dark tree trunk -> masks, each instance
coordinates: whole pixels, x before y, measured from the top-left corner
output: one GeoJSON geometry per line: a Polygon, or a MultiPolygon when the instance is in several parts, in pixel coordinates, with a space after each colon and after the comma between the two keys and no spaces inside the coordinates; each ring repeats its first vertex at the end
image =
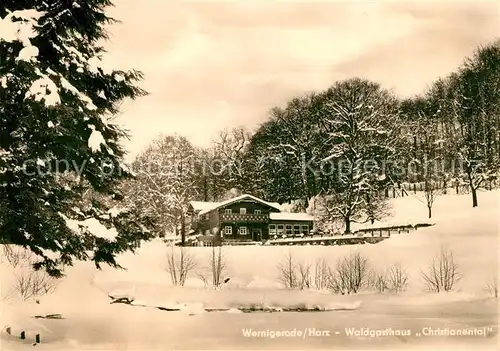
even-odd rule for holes
{"type": "Polygon", "coordinates": [[[186,232],[185,224],[185,220],[184,215],[185,214],[181,213],[181,246],[185,246],[185,239],[186,235],[185,230],[186,232]]]}
{"type": "Polygon", "coordinates": [[[203,178],[203,198],[205,202],[208,202],[208,183],[207,178],[205,175],[203,178]]]}
{"type": "Polygon", "coordinates": [[[469,186],[471,190],[472,196],[473,208],[477,207],[478,205],[477,193],[477,189],[474,185],[471,172],[472,172],[470,168],[467,169],[467,173],[469,184],[469,186]]]}
{"type": "Polygon", "coordinates": [[[432,216],[432,207],[430,206],[428,206],[428,218],[431,218],[432,216]]]}
{"type": "Polygon", "coordinates": [[[212,178],[212,194],[213,200],[214,202],[218,200],[217,184],[216,183],[215,175],[213,175],[212,178]]]}
{"type": "Polygon", "coordinates": [[[345,234],[350,234],[351,232],[351,221],[349,217],[346,217],[344,218],[345,222],[345,234]]]}
{"type": "Polygon", "coordinates": [[[473,203],[473,207],[478,207],[478,205],[477,190],[475,188],[471,187],[472,199],[473,203]]]}

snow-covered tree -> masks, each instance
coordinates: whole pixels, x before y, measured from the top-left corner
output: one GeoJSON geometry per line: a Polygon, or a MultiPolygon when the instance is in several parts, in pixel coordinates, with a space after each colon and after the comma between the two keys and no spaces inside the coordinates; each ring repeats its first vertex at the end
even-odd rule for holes
{"type": "Polygon", "coordinates": [[[163,235],[175,234],[181,237],[182,244],[184,244],[187,226],[189,222],[188,213],[189,202],[196,199],[198,195],[197,181],[198,177],[196,166],[197,162],[195,149],[186,138],[179,136],[160,136],[141,154],[134,161],[133,167],[137,176],[129,185],[129,193],[135,203],[156,219],[157,231],[163,235]]]}
{"type": "Polygon", "coordinates": [[[328,179],[322,176],[320,164],[325,149],[327,136],[322,133],[321,122],[323,104],[322,103],[321,94],[314,93],[294,98],[283,107],[275,107],[270,110],[270,120],[260,126],[252,138],[250,145],[246,164],[249,183],[253,185],[253,192],[261,192],[268,199],[282,203],[300,199],[306,208],[310,198],[318,193],[321,188],[327,185],[323,182],[328,179]]]}
{"type": "Polygon", "coordinates": [[[388,176],[391,161],[396,154],[395,144],[398,137],[398,102],[388,91],[381,89],[378,84],[368,81],[355,78],[337,83],[325,93],[326,119],[324,124],[329,137],[328,143],[331,147],[330,154],[322,161],[330,162],[332,168],[336,171],[332,174],[334,186],[327,191],[329,201],[326,205],[326,209],[330,216],[336,216],[344,221],[346,234],[351,232],[351,222],[355,222],[372,220],[365,210],[374,206],[377,202],[369,202],[375,197],[370,194],[377,194],[390,180],[388,176]]]}
{"type": "Polygon", "coordinates": [[[450,77],[448,81],[451,92],[452,102],[450,112],[455,117],[458,131],[457,136],[457,152],[462,162],[463,178],[468,185],[472,195],[473,208],[478,206],[477,190],[482,187],[490,180],[498,177],[500,160],[500,107],[500,39],[491,45],[478,49],[473,57],[467,60],[458,73],[450,77]]]}
{"type": "Polygon", "coordinates": [[[274,136],[270,148],[285,161],[288,173],[288,177],[294,177],[296,184],[296,189],[293,199],[301,199],[307,208],[309,199],[319,191],[320,163],[323,150],[325,145],[321,133],[319,117],[321,116],[322,101],[317,93],[295,98],[288,102],[285,108],[274,108],[270,110],[271,119],[278,125],[278,129],[274,136]]]}
{"type": "Polygon", "coordinates": [[[249,131],[241,127],[237,127],[232,129],[225,129],[220,132],[217,137],[212,140],[211,154],[212,156],[209,160],[210,164],[207,168],[212,186],[212,196],[215,201],[219,200],[224,193],[234,188],[241,190],[245,188],[245,156],[251,136],[249,131]]]}
{"type": "Polygon", "coordinates": [[[425,204],[428,210],[428,217],[432,218],[432,208],[438,196],[445,191],[445,187],[449,180],[448,173],[450,170],[450,164],[446,162],[447,158],[442,146],[445,141],[440,128],[439,117],[441,110],[439,102],[436,96],[436,89],[431,89],[424,96],[420,96],[405,100],[402,104],[402,109],[405,116],[406,128],[410,136],[410,144],[408,147],[407,159],[413,166],[407,176],[407,181],[420,182],[423,184],[423,197],[417,196],[417,199],[425,204]]]}
{"type": "Polygon", "coordinates": [[[124,151],[119,142],[127,134],[110,120],[124,99],[140,97],[146,93],[133,84],[142,78],[139,71],[108,70],[102,67],[101,57],[106,53],[100,43],[107,38],[104,26],[114,21],[105,14],[105,9],[112,4],[109,0],[76,1],[6,0],[0,6],[0,237],[3,242],[21,245],[32,250],[40,259],[34,268],[45,268],[52,276],[62,276],[62,266],[71,265],[74,260],[93,260],[98,268],[101,263],[119,266],[114,258],[117,253],[136,247],[139,240],[151,237],[142,224],[143,216],[134,207],[112,216],[103,202],[96,199],[82,209],[77,204],[89,188],[105,197],[111,196],[117,198],[116,185],[130,174],[122,163],[124,151]]]}
{"type": "Polygon", "coordinates": [[[272,201],[276,201],[281,203],[288,202],[296,198],[302,198],[302,184],[300,176],[300,172],[295,172],[297,165],[293,160],[292,156],[288,154],[276,144],[282,132],[281,123],[275,120],[271,120],[264,123],[252,137],[247,153],[245,161],[245,171],[247,191],[255,195],[272,201]]]}

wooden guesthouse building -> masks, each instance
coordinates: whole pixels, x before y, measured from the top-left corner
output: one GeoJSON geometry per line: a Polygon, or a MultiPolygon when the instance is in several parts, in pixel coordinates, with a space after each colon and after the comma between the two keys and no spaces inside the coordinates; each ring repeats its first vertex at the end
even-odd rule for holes
{"type": "Polygon", "coordinates": [[[191,234],[197,234],[198,241],[211,245],[219,245],[223,242],[260,242],[275,238],[288,237],[297,237],[308,235],[313,228],[313,217],[305,213],[293,213],[283,212],[279,204],[265,201],[249,194],[245,194],[222,202],[204,202],[194,201],[190,203],[190,210],[192,219],[191,234]]]}

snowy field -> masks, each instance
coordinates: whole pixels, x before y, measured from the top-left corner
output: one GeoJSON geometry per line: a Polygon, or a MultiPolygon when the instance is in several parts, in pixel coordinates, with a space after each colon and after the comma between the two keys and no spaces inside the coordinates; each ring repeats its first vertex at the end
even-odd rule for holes
{"type": "MultiPolygon", "coordinates": [[[[445,195],[436,200],[432,220],[428,220],[426,206],[413,196],[393,200],[393,217],[384,223],[375,223],[374,227],[385,225],[432,222],[434,226],[396,235],[380,243],[355,246],[251,246],[222,247],[230,281],[218,290],[205,286],[199,275],[209,275],[209,260],[212,248],[195,247],[187,249],[195,259],[197,266],[190,274],[185,287],[173,287],[167,269],[167,255],[169,248],[159,241],[144,244],[136,255],[128,253],[118,259],[128,270],[120,271],[107,267],[97,272],[91,264],[81,263],[67,270],[67,276],[59,284],[55,293],[42,297],[39,303],[21,303],[14,298],[2,303],[2,351],[32,348],[33,334],[40,333],[43,341],[36,348],[114,350],[137,349],[296,349],[435,348],[457,349],[462,348],[496,349],[498,324],[497,313],[498,303],[485,289],[489,281],[498,274],[498,245],[499,191],[479,193],[479,208],[472,209],[470,195],[445,195]],[[289,253],[299,262],[313,263],[322,258],[330,265],[354,251],[367,257],[371,268],[382,270],[395,263],[401,263],[408,271],[409,283],[407,291],[400,294],[365,292],[353,295],[336,295],[326,291],[305,290],[301,291],[286,291],[279,285],[277,264],[289,253]],[[435,294],[425,292],[421,272],[443,248],[451,250],[463,276],[454,292],[435,294]],[[488,336],[416,336],[425,327],[436,328],[481,328],[488,336]],[[346,328],[404,329],[413,331],[411,336],[393,336],[348,335],[346,328]],[[238,313],[237,308],[253,308],[257,306],[281,308],[293,307],[310,308],[319,306],[328,312],[238,313]],[[263,331],[300,331],[307,336],[251,337],[244,333],[263,331]],[[110,303],[109,294],[133,296],[136,306],[110,303]],[[13,334],[26,329],[28,338],[23,342],[4,332],[9,325],[13,334]],[[31,316],[60,313],[64,319],[35,319],[31,316]],[[180,308],[179,312],[162,311],[153,307],[180,308]],[[224,312],[205,312],[205,308],[230,309],[224,312]]],[[[4,264],[2,271],[2,288],[8,286],[12,274],[4,264]]]]}

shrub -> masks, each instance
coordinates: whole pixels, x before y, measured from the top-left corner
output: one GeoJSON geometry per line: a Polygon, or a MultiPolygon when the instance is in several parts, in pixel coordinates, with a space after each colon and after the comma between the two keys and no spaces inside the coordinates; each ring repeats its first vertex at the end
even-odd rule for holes
{"type": "Polygon", "coordinates": [[[387,278],[387,274],[384,272],[373,272],[371,278],[370,284],[375,291],[379,293],[382,293],[389,289],[387,278]]]}
{"type": "Polygon", "coordinates": [[[427,271],[422,272],[422,276],[427,290],[433,292],[447,292],[452,290],[457,283],[462,277],[462,276],[454,259],[453,253],[449,250],[441,249],[441,251],[433,260],[427,271]]]}
{"type": "Polygon", "coordinates": [[[184,286],[185,282],[190,271],[191,271],[196,267],[196,263],[193,256],[183,247],[180,247],[177,255],[174,249],[173,244],[167,258],[168,264],[167,269],[170,275],[171,279],[173,285],[184,286]]]}
{"type": "Polygon", "coordinates": [[[320,259],[315,262],[314,278],[314,286],[319,290],[327,289],[329,287],[330,283],[331,269],[328,265],[324,259],[320,259]]]}
{"type": "Polygon", "coordinates": [[[291,250],[290,250],[285,257],[283,261],[278,264],[279,275],[278,279],[285,288],[290,289],[294,289],[298,287],[299,278],[298,280],[296,269],[297,269],[297,265],[293,256],[291,250]]]}
{"type": "Polygon", "coordinates": [[[212,276],[212,282],[214,287],[220,287],[224,283],[226,270],[226,261],[222,252],[222,246],[218,246],[216,249],[215,245],[212,249],[212,253],[209,265],[211,270],[212,276]]]}
{"type": "Polygon", "coordinates": [[[489,295],[493,297],[498,298],[498,275],[496,274],[489,279],[486,285],[485,289],[489,294],[489,295]]]}
{"type": "Polygon", "coordinates": [[[32,265],[33,263],[33,254],[28,250],[16,245],[2,245],[2,250],[1,261],[9,264],[15,268],[19,266],[32,265]]]}
{"type": "Polygon", "coordinates": [[[369,284],[369,267],[367,258],[358,253],[355,253],[338,261],[335,268],[330,276],[330,287],[335,293],[346,294],[356,293],[369,284]]]}
{"type": "Polygon", "coordinates": [[[408,285],[409,281],[407,270],[399,263],[396,263],[388,269],[387,276],[387,288],[391,291],[396,293],[405,291],[408,285]]]}
{"type": "Polygon", "coordinates": [[[312,280],[311,271],[312,265],[308,263],[300,262],[298,265],[298,278],[299,276],[298,284],[298,288],[301,289],[308,289],[312,287],[312,280]]]}
{"type": "Polygon", "coordinates": [[[8,263],[13,269],[13,281],[9,283],[11,287],[2,286],[2,300],[5,301],[18,296],[24,301],[35,300],[40,297],[47,294],[53,293],[57,289],[58,280],[50,276],[43,270],[36,270],[32,267],[36,262],[34,254],[30,251],[19,246],[11,245],[3,245],[2,250],[2,261],[8,263]]]}

